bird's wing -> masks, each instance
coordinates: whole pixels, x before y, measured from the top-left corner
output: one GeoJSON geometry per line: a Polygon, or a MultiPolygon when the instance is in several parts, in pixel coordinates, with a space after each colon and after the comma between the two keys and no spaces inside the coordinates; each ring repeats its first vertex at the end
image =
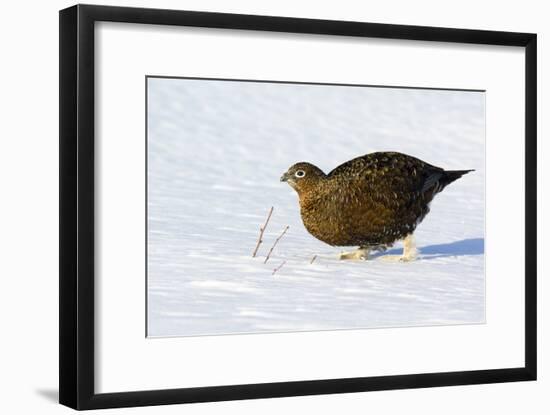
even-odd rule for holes
{"type": "Polygon", "coordinates": [[[341,183],[347,183],[356,189],[369,194],[373,201],[389,207],[406,207],[420,197],[433,196],[434,190],[438,188],[439,182],[444,173],[443,169],[433,166],[418,159],[401,153],[372,153],[367,155],[353,159],[337,167],[330,172],[328,176],[337,180],[341,183]]]}

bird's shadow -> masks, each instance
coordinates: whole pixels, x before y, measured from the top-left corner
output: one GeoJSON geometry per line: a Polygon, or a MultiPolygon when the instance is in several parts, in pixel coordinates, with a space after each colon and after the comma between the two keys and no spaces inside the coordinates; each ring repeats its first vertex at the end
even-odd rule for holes
{"type": "MultiPolygon", "coordinates": [[[[421,259],[434,259],[439,258],[472,255],[484,255],[484,238],[470,238],[448,243],[419,247],[420,255],[421,259]]],[[[378,254],[375,256],[392,255],[398,255],[402,253],[402,248],[394,248],[382,253],[378,254]]]]}

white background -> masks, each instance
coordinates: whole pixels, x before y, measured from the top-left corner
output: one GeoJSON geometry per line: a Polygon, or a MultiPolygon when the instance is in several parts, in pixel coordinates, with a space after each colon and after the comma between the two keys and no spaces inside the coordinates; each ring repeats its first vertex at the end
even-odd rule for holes
{"type": "MultiPolygon", "coordinates": [[[[72,4],[62,1],[14,5],[3,9],[2,44],[4,52],[1,69],[3,77],[2,112],[4,150],[1,154],[3,197],[1,208],[2,233],[3,285],[1,292],[3,353],[1,361],[4,411],[10,413],[39,412],[44,414],[69,411],[55,404],[57,383],[57,180],[58,176],[57,115],[58,27],[57,10],[72,4]]],[[[546,413],[548,404],[547,391],[550,384],[546,379],[548,368],[542,347],[548,335],[540,329],[539,342],[541,350],[539,382],[444,388],[239,402],[205,404],[177,407],[129,409],[124,412],[205,413],[278,413],[282,411],[328,413],[344,410],[348,413],[363,413],[367,410],[376,413],[445,413],[516,413],[527,410],[531,413],[546,413]]],[[[117,2],[112,4],[309,17],[379,22],[539,32],[539,74],[546,65],[549,48],[544,41],[548,31],[542,2],[525,2],[508,6],[502,2],[485,2],[465,1],[448,4],[432,1],[403,2],[393,1],[368,5],[343,1],[336,3],[268,1],[260,3],[234,0],[229,6],[220,1],[197,1],[117,2]]],[[[545,223],[539,220],[539,256],[544,250],[542,238],[545,223]]],[[[542,280],[542,264],[539,264],[539,299],[545,290],[542,280]]],[[[541,323],[548,314],[548,306],[539,307],[541,323]]],[[[543,173],[547,171],[539,155],[541,187],[543,173]]],[[[549,90],[545,83],[539,90],[543,100],[549,90]]],[[[540,195],[539,212],[548,203],[540,195]]],[[[539,122],[539,138],[546,132],[539,122]]]]}

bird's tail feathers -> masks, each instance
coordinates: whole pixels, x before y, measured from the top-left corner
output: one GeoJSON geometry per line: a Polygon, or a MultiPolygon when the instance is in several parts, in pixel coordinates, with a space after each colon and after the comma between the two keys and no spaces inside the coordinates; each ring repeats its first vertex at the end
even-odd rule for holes
{"type": "Polygon", "coordinates": [[[475,171],[474,169],[470,169],[468,170],[452,170],[444,171],[445,183],[445,185],[449,184],[460,178],[464,175],[470,172],[475,171]]]}

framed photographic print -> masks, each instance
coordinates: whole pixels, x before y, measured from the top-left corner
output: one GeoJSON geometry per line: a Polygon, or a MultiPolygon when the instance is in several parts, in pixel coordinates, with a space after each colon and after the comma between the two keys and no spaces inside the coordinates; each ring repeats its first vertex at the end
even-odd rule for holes
{"type": "Polygon", "coordinates": [[[536,34],[213,13],[79,5],[60,11],[60,403],[78,409],[89,409],[517,381],[536,379],[536,34]]]}

